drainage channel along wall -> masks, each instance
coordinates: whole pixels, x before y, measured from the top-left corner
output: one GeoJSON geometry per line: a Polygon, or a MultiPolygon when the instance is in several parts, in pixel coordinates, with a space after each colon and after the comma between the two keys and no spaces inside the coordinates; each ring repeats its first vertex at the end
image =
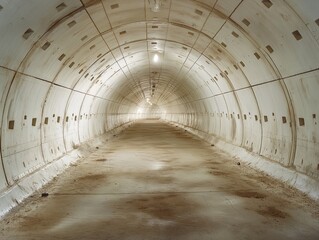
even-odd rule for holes
{"type": "Polygon", "coordinates": [[[160,1],[136,0],[65,0],[35,1],[14,0],[8,1],[0,0],[0,99],[1,139],[0,193],[0,215],[2,215],[52,178],[72,162],[91,151],[94,147],[139,118],[161,118],[175,125],[185,128],[231,154],[307,193],[314,198],[319,199],[319,132],[318,128],[319,106],[319,0],[301,0],[164,0],[160,1]]]}

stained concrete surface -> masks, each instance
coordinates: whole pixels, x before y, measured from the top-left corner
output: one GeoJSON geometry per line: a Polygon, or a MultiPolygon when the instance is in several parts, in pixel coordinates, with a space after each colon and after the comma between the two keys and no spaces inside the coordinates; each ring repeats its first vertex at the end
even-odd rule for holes
{"type": "Polygon", "coordinates": [[[88,157],[81,160],[40,191],[28,199],[19,207],[15,209],[1,221],[0,239],[16,240],[55,239],[96,239],[100,240],[123,239],[175,239],[192,240],[199,239],[319,239],[319,205],[302,194],[240,163],[215,148],[184,131],[168,124],[152,120],[144,120],[134,124],[124,132],[98,149],[88,157]],[[49,197],[41,197],[41,192],[49,192],[49,197]]]}

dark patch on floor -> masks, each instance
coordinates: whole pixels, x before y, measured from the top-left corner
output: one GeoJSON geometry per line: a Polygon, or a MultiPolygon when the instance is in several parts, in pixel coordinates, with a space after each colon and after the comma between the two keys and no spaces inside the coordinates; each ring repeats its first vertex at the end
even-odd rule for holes
{"type": "Polygon", "coordinates": [[[279,218],[283,219],[289,217],[289,214],[276,208],[277,207],[269,206],[267,207],[256,211],[256,212],[263,216],[268,217],[279,218]]]}
{"type": "Polygon", "coordinates": [[[137,181],[144,182],[148,182],[154,184],[169,184],[173,183],[175,179],[174,177],[169,175],[165,175],[161,172],[154,171],[154,173],[150,174],[145,174],[145,171],[144,174],[142,172],[138,172],[128,173],[128,177],[137,181]]]}
{"type": "Polygon", "coordinates": [[[221,171],[218,171],[213,169],[212,171],[208,171],[209,173],[217,176],[228,176],[229,174],[229,173],[221,171]]]}
{"type": "Polygon", "coordinates": [[[252,191],[233,191],[234,194],[240,197],[247,198],[252,198],[261,199],[266,198],[266,195],[258,192],[252,191]]]}
{"type": "Polygon", "coordinates": [[[104,162],[108,160],[104,158],[100,159],[97,159],[93,161],[100,162],[104,162]]]}
{"type": "Polygon", "coordinates": [[[88,175],[77,178],[76,181],[90,181],[101,180],[107,177],[106,175],[102,174],[91,174],[93,175],[88,175]]]}

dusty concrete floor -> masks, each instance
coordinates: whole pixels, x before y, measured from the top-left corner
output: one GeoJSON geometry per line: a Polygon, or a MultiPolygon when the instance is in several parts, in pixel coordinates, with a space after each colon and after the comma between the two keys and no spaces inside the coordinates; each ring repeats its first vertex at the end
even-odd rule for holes
{"type": "Polygon", "coordinates": [[[299,193],[251,169],[243,164],[237,165],[237,162],[208,144],[200,141],[184,131],[163,123],[148,120],[134,125],[118,136],[106,146],[100,148],[89,157],[80,161],[42,190],[49,193],[48,197],[41,197],[39,193],[31,197],[20,207],[16,209],[0,223],[0,239],[16,240],[55,239],[96,239],[100,240],[145,239],[199,240],[218,239],[319,239],[319,210],[318,205],[299,193]]]}

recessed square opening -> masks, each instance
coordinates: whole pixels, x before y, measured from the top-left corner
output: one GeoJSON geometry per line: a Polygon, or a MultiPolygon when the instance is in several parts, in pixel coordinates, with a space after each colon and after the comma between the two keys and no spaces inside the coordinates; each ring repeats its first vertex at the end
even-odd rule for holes
{"type": "Polygon", "coordinates": [[[247,26],[251,25],[250,24],[250,22],[245,18],[241,21],[247,26]]]}
{"type": "Polygon", "coordinates": [[[71,65],[70,63],[69,68],[72,68],[74,66],[75,62],[71,62],[71,65]]]}
{"type": "Polygon", "coordinates": [[[273,53],[274,52],[273,48],[269,45],[267,45],[266,48],[269,52],[269,53],[273,53]]]}
{"type": "Polygon", "coordinates": [[[247,115],[245,113],[244,115],[244,120],[248,119],[247,118],[247,115]]]}
{"type": "Polygon", "coordinates": [[[235,32],[233,30],[232,35],[237,38],[240,36],[235,32]]]}
{"type": "Polygon", "coordinates": [[[57,11],[59,12],[66,8],[68,6],[64,3],[62,3],[56,7],[57,11]]]}
{"type": "Polygon", "coordinates": [[[268,122],[268,116],[266,115],[264,115],[264,122],[268,122]]]}
{"type": "Polygon", "coordinates": [[[14,120],[10,120],[8,126],[8,128],[12,130],[13,128],[14,130],[14,120]]]}
{"type": "Polygon", "coordinates": [[[259,60],[260,59],[260,55],[256,52],[254,54],[257,59],[259,60]]]}
{"type": "Polygon", "coordinates": [[[3,8],[1,4],[0,7],[0,11],[4,9],[3,8]]]}
{"type": "Polygon", "coordinates": [[[122,31],[118,34],[122,35],[127,33],[125,30],[123,31],[122,31]]]}
{"type": "Polygon", "coordinates": [[[60,61],[62,61],[66,55],[64,54],[63,54],[57,59],[60,61]]]}
{"type": "Polygon", "coordinates": [[[201,16],[203,13],[203,12],[197,9],[196,8],[195,13],[201,16]]]}
{"type": "Polygon", "coordinates": [[[188,35],[194,36],[194,33],[192,32],[188,32],[188,35]]]}
{"type": "Polygon", "coordinates": [[[292,33],[296,40],[298,40],[298,41],[302,39],[302,36],[298,30],[297,30],[293,32],[292,33]]]}
{"type": "Polygon", "coordinates": [[[240,64],[244,67],[245,67],[244,61],[243,63],[241,60],[240,64]]]}
{"type": "Polygon", "coordinates": [[[32,126],[36,126],[37,120],[37,118],[32,118],[32,126]]]}
{"type": "Polygon", "coordinates": [[[57,123],[59,123],[61,118],[59,115],[57,118],[57,123]]]}
{"type": "Polygon", "coordinates": [[[93,45],[90,47],[90,51],[91,50],[95,48],[95,45],[93,45]]]}
{"type": "Polygon", "coordinates": [[[304,118],[299,118],[299,126],[305,126],[305,122],[304,118]]]}
{"type": "Polygon", "coordinates": [[[44,121],[44,125],[45,123],[47,126],[49,119],[47,116],[44,121]]]}
{"type": "Polygon", "coordinates": [[[69,27],[70,28],[72,28],[75,24],[76,26],[76,21],[74,20],[72,21],[67,24],[69,27]]]}
{"type": "Polygon", "coordinates": [[[69,121],[69,117],[67,116],[65,121],[68,122],[69,121]]]}
{"type": "Polygon", "coordinates": [[[319,17],[316,21],[315,19],[315,23],[319,26],[319,17]]]}
{"type": "Polygon", "coordinates": [[[86,35],[82,37],[81,40],[82,41],[83,41],[89,37],[86,35]]]}
{"type": "Polygon", "coordinates": [[[259,116],[255,115],[255,121],[258,121],[258,117],[259,116]]]}
{"type": "Polygon", "coordinates": [[[34,32],[31,28],[30,28],[26,30],[23,35],[23,38],[27,40],[34,32]]]}
{"type": "Polygon", "coordinates": [[[238,70],[237,64],[236,66],[235,64],[233,65],[236,70],[238,70]]]}
{"type": "Polygon", "coordinates": [[[152,26],[153,29],[157,29],[159,27],[155,25],[152,26]]]}
{"type": "Polygon", "coordinates": [[[282,118],[282,120],[283,124],[287,123],[287,119],[284,115],[282,118]]]}
{"type": "Polygon", "coordinates": [[[268,8],[269,8],[274,4],[269,0],[262,0],[262,3],[268,8]]]}
{"type": "Polygon", "coordinates": [[[119,4],[113,4],[109,7],[112,9],[116,9],[119,8],[119,4]]]}
{"type": "Polygon", "coordinates": [[[50,42],[46,42],[41,48],[44,50],[48,49],[50,47],[51,43],[50,42]]]}

